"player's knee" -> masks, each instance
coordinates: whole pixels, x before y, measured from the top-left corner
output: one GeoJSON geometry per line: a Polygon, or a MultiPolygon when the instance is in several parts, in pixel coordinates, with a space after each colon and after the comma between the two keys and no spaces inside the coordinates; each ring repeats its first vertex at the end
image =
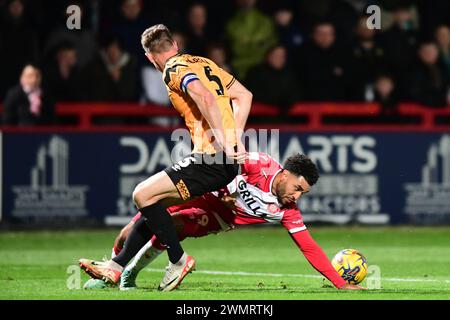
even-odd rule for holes
{"type": "Polygon", "coordinates": [[[143,188],[138,185],[134,190],[132,195],[135,205],[139,208],[141,208],[151,204],[151,201],[143,188]]]}
{"type": "Polygon", "coordinates": [[[138,208],[140,207],[139,204],[141,201],[141,193],[139,189],[139,186],[138,186],[133,190],[132,197],[132,198],[135,204],[138,208]]]}
{"type": "Polygon", "coordinates": [[[144,206],[146,198],[144,192],[143,188],[139,187],[139,185],[134,189],[133,194],[133,200],[135,204],[138,208],[142,208],[144,206]]]}

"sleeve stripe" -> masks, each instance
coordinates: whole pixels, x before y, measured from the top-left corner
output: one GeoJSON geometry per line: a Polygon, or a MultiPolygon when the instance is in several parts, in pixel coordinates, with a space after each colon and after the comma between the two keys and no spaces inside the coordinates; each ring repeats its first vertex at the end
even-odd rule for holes
{"type": "Polygon", "coordinates": [[[235,81],[236,79],[233,77],[231,81],[226,85],[226,88],[229,89],[235,81]]]}
{"type": "Polygon", "coordinates": [[[295,233],[301,231],[303,231],[307,229],[306,226],[304,226],[295,228],[289,230],[289,233],[292,233],[290,234],[295,233]]]}
{"type": "Polygon", "coordinates": [[[186,94],[187,86],[190,82],[191,82],[195,80],[199,80],[199,79],[196,74],[192,73],[187,73],[183,78],[181,84],[181,88],[186,94]]]}
{"type": "Polygon", "coordinates": [[[186,82],[182,88],[185,93],[187,93],[187,85],[191,82],[195,80],[200,80],[196,77],[194,78],[192,78],[186,81],[186,82]]]}

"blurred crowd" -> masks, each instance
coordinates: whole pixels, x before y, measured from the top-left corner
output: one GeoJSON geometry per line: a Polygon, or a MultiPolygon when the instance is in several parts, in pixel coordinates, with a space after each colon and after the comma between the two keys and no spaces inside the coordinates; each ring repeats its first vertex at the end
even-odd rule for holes
{"type": "Polygon", "coordinates": [[[412,101],[431,107],[443,107],[450,104],[450,0],[444,0],[258,0],[213,1],[163,0],[87,0],[83,1],[49,0],[0,0],[0,100],[5,106],[4,122],[14,124],[19,118],[29,124],[38,121],[49,122],[53,118],[51,109],[54,102],[147,102],[160,105],[170,105],[160,73],[146,59],[140,44],[140,34],[151,25],[162,22],[170,28],[183,53],[206,56],[233,74],[253,92],[255,101],[278,106],[282,110],[287,110],[294,102],[313,101],[380,102],[387,113],[393,111],[399,101],[412,101]],[[73,3],[81,7],[81,30],[69,30],[66,25],[68,14],[65,9],[73,3]],[[381,8],[381,30],[368,29],[366,7],[374,4],[381,8]]]}

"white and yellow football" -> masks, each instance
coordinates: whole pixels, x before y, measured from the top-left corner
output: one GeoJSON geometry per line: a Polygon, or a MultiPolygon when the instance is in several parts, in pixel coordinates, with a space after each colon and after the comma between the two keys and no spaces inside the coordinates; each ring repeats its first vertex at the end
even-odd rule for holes
{"type": "Polygon", "coordinates": [[[346,281],[350,284],[358,284],[362,282],[366,276],[368,267],[366,259],[358,250],[352,249],[344,249],[337,253],[332,260],[332,265],[345,281],[346,281]]]}

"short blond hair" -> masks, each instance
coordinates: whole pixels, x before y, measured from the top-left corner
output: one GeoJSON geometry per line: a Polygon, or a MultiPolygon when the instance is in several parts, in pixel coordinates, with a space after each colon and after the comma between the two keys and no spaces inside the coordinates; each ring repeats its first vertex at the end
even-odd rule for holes
{"type": "Polygon", "coordinates": [[[157,24],[147,29],[142,33],[141,38],[141,43],[143,48],[145,52],[160,53],[169,50],[173,45],[174,41],[171,33],[169,29],[165,25],[161,24],[157,24]]]}

